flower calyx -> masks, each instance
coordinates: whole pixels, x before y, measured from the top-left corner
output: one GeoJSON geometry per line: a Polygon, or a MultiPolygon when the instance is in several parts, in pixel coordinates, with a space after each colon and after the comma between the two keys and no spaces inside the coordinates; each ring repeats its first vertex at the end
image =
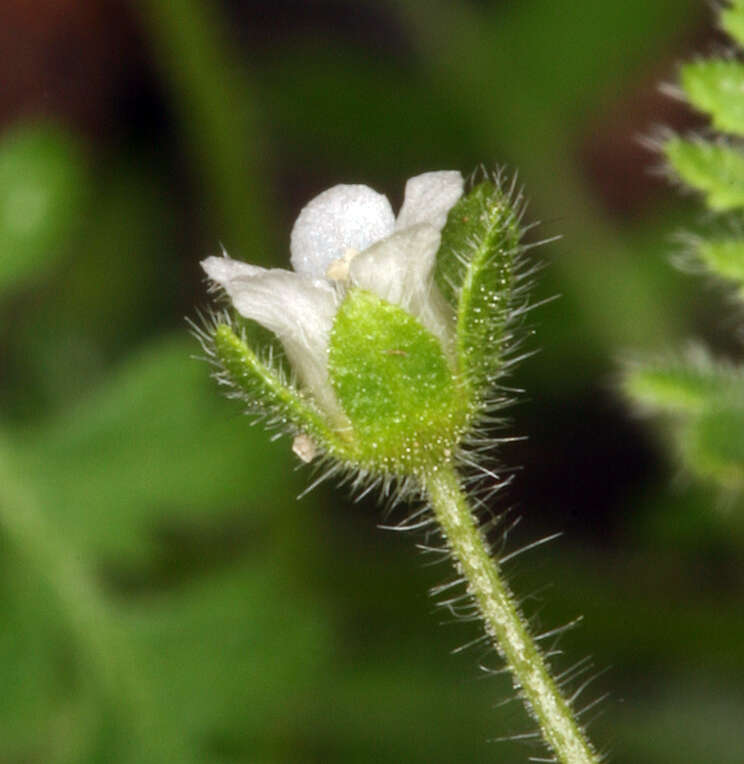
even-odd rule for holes
{"type": "Polygon", "coordinates": [[[281,343],[292,373],[289,381],[276,361],[260,359],[237,329],[236,321],[218,321],[206,334],[219,379],[238,389],[251,408],[294,435],[293,450],[306,463],[320,453],[373,476],[414,477],[453,457],[487,405],[488,395],[503,363],[510,312],[514,262],[519,249],[518,216],[508,195],[489,177],[462,196],[464,183],[460,172],[444,171],[419,175],[407,181],[404,202],[396,218],[386,197],[362,185],[338,185],[318,195],[301,212],[291,233],[291,270],[259,268],[224,256],[208,258],[201,263],[209,279],[228,296],[236,313],[272,331],[281,343]]]}

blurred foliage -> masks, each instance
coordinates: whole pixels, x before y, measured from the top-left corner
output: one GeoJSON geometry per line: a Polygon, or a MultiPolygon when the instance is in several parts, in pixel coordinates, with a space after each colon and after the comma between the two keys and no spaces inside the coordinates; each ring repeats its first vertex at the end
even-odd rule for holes
{"type": "Polygon", "coordinates": [[[56,257],[61,255],[85,207],[86,195],[90,188],[85,165],[75,139],[63,130],[42,124],[19,128],[5,135],[0,152],[0,250],[3,254],[0,264],[0,294],[16,287],[25,280],[50,267],[56,257]]]}
{"type": "MultiPolygon", "coordinates": [[[[664,454],[611,396],[617,353],[627,347],[658,348],[694,333],[731,358],[728,363],[664,363],[645,370],[646,395],[675,394],[675,410],[697,429],[684,442],[725,466],[740,460],[738,381],[741,350],[721,316],[717,295],[667,266],[668,233],[688,220],[693,206],[661,191],[646,175],[653,158],[637,147],[637,137],[659,122],[689,125],[689,115],[670,111],[654,92],[681,54],[710,40],[707,12],[692,0],[468,2],[406,0],[385,4],[141,0],[130,7],[88,0],[30,5],[12,0],[0,34],[5,52],[0,77],[26,83],[20,102],[7,100],[19,89],[0,87],[0,581],[0,763],[525,761],[530,742],[488,742],[532,729],[516,703],[504,676],[480,675],[476,663],[498,669],[497,656],[446,652],[478,634],[466,624],[439,625],[423,592],[450,574],[443,566],[425,567],[413,552],[413,539],[378,530],[380,511],[325,487],[296,502],[312,475],[295,469],[286,440],[273,442],[219,394],[182,319],[207,303],[197,261],[224,243],[233,256],[283,266],[292,217],[313,194],[337,182],[364,182],[393,194],[415,172],[499,163],[517,169],[532,201],[528,219],[544,218],[534,237],[564,236],[534,256],[551,260],[535,288],[535,301],[562,295],[532,314],[542,352],[524,363],[513,383],[530,391],[507,434],[529,434],[531,440],[503,446],[502,462],[524,465],[507,500],[526,516],[505,550],[565,527],[565,539],[510,562],[511,580],[540,627],[551,628],[585,614],[584,623],[561,636],[559,670],[590,654],[597,670],[611,666],[582,697],[611,696],[587,712],[594,738],[619,762],[741,762],[744,758],[742,529],[708,508],[717,500],[697,486],[670,490],[664,454]]],[[[719,128],[733,130],[736,108],[714,68],[683,69],[683,77],[718,82],[696,106],[719,114],[719,128]]],[[[709,260],[738,279],[737,250],[712,246],[709,260]]]]}
{"type": "MultiPolygon", "coordinates": [[[[712,126],[719,131],[713,137],[672,135],[663,139],[662,150],[672,173],[685,185],[703,195],[706,206],[714,213],[730,213],[724,225],[731,233],[725,236],[695,236],[690,243],[690,259],[710,275],[733,282],[739,298],[744,288],[744,238],[740,232],[742,226],[741,211],[744,207],[744,155],[738,142],[744,135],[744,97],[741,86],[744,81],[744,63],[733,57],[696,60],[683,66],[681,72],[682,91],[691,104],[709,116],[712,126]]],[[[648,409],[665,413],[673,419],[672,438],[686,465],[691,471],[736,495],[744,489],[744,387],[741,368],[715,360],[705,351],[698,347],[693,358],[639,365],[628,373],[625,384],[628,394],[648,409]]],[[[736,2],[722,14],[722,26],[734,34],[744,26],[744,4],[736,2]]]]}

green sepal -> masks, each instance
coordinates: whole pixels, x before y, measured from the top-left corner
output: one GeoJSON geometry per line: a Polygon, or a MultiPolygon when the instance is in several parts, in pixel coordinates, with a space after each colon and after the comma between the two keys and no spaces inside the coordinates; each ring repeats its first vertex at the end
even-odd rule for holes
{"type": "Polygon", "coordinates": [[[744,298],[744,238],[732,237],[728,238],[718,238],[699,241],[696,246],[696,251],[699,258],[709,271],[722,278],[736,282],[740,297],[744,298]]]}
{"type": "Polygon", "coordinates": [[[328,425],[322,413],[294,387],[283,380],[281,373],[259,359],[251,348],[226,324],[218,324],[213,332],[214,357],[225,381],[240,391],[243,397],[256,412],[269,418],[271,422],[293,433],[302,432],[313,438],[320,447],[343,456],[344,443],[328,425]]]}
{"type": "Polygon", "coordinates": [[[695,61],[684,65],[681,70],[681,84],[689,101],[694,107],[710,116],[714,128],[744,137],[744,64],[735,59],[710,59],[695,61]]]}
{"type": "Polygon", "coordinates": [[[420,473],[449,458],[461,437],[465,416],[457,384],[439,341],[409,313],[365,290],[351,289],[340,307],[331,334],[329,348],[329,376],[337,398],[352,426],[349,447],[355,452],[355,461],[365,467],[396,475],[420,473]]]}
{"type": "Polygon", "coordinates": [[[690,140],[674,137],[664,142],[663,151],[672,168],[682,181],[705,195],[707,205],[714,211],[722,212],[744,207],[744,153],[728,145],[700,140],[690,140]]]}
{"type": "Polygon", "coordinates": [[[721,13],[721,25],[724,30],[742,46],[744,46],[744,0],[733,0],[721,13]]]}
{"type": "Polygon", "coordinates": [[[645,408],[654,409],[671,414],[697,414],[705,409],[713,407],[722,399],[733,395],[744,386],[744,374],[731,367],[722,367],[702,358],[695,361],[674,360],[634,366],[627,371],[623,383],[626,394],[638,404],[645,408]]]}
{"type": "Polygon", "coordinates": [[[477,400],[484,398],[503,368],[507,323],[511,309],[515,262],[519,249],[519,216],[512,199],[495,182],[485,181],[476,186],[451,209],[442,236],[442,241],[437,257],[435,276],[439,288],[457,312],[456,349],[458,365],[477,400]]]}

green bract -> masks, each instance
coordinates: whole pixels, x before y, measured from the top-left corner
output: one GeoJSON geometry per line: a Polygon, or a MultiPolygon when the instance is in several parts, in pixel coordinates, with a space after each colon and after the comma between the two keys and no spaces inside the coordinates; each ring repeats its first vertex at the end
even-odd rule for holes
{"type": "Polygon", "coordinates": [[[364,186],[335,186],[304,207],[292,233],[292,271],[262,269],[224,257],[207,259],[203,265],[210,279],[227,293],[237,313],[270,329],[282,343],[291,372],[288,376],[282,362],[250,349],[243,332],[230,325],[243,319],[226,315],[200,335],[217,369],[217,375],[271,423],[295,436],[294,451],[306,462],[321,454],[369,477],[421,477],[462,456],[469,436],[493,403],[493,387],[503,371],[512,314],[515,259],[519,250],[518,211],[495,179],[487,178],[463,196],[460,173],[438,172],[412,178],[407,184],[404,204],[396,219],[385,198],[364,186]]]}

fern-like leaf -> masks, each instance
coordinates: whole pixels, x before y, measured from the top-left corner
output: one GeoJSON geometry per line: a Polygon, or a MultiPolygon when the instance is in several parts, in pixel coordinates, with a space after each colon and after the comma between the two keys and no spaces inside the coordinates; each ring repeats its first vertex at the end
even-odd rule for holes
{"type": "Polygon", "coordinates": [[[728,34],[742,46],[744,46],[744,0],[733,0],[728,6],[721,11],[721,26],[728,34]]]}
{"type": "Polygon", "coordinates": [[[678,359],[640,364],[628,371],[624,380],[625,392],[642,407],[651,410],[660,410],[670,414],[697,414],[705,409],[714,407],[721,398],[729,398],[744,386],[744,372],[732,367],[713,363],[701,350],[692,358],[685,360],[678,359]]]}
{"type": "Polygon", "coordinates": [[[697,139],[691,140],[675,136],[665,142],[663,148],[664,155],[675,173],[683,182],[704,195],[706,203],[713,211],[724,212],[744,208],[744,153],[723,142],[713,142],[697,139]]]}
{"type": "Polygon", "coordinates": [[[696,109],[709,115],[714,128],[744,137],[744,64],[735,59],[710,59],[692,62],[684,65],[681,70],[681,85],[689,101],[696,109]]]}
{"type": "Polygon", "coordinates": [[[744,238],[731,236],[706,239],[700,239],[696,244],[695,250],[699,259],[710,272],[724,279],[735,282],[738,288],[739,297],[744,298],[744,238]]]}

